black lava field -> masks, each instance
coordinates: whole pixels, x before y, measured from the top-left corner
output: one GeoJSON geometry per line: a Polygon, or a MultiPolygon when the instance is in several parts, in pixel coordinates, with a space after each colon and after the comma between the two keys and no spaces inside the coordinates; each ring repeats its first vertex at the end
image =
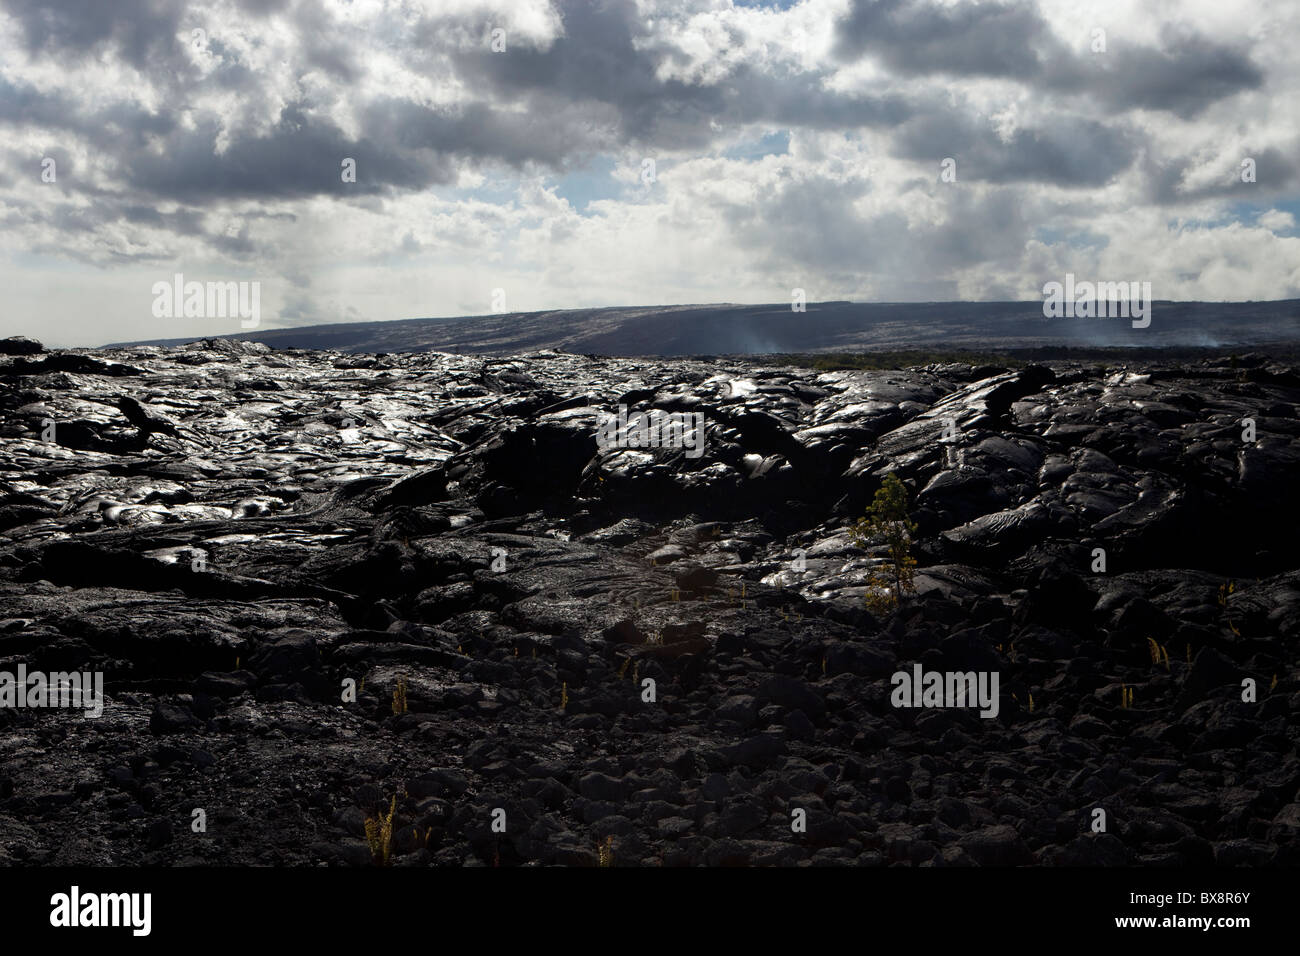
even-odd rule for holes
{"type": "Polygon", "coordinates": [[[432,865],[1293,865],[1300,861],[1300,698],[1295,647],[1300,631],[1300,372],[1260,354],[1189,361],[1046,362],[1014,368],[945,364],[891,371],[817,371],[727,359],[634,360],[538,351],[506,357],[281,350],[238,340],[69,352],[9,339],[0,353],[0,672],[102,672],[103,715],[64,708],[0,708],[0,864],[375,866],[374,834],[391,811],[389,865],[432,865]],[[906,484],[914,533],[915,587],[894,611],[869,611],[869,580],[883,556],[848,533],[891,471],[906,484]],[[703,449],[598,446],[597,420],[619,408],[703,415],[703,449]],[[921,670],[998,675],[996,716],[967,707],[896,707],[893,675],[921,670]]]}

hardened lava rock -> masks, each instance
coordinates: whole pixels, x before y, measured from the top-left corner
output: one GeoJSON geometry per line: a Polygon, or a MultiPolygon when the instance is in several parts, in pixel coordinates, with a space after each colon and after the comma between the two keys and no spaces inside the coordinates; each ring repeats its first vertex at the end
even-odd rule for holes
{"type": "Polygon", "coordinates": [[[102,673],[102,717],[63,707],[0,707],[0,861],[11,864],[374,864],[366,823],[392,812],[392,865],[1279,865],[1300,863],[1299,556],[1300,375],[1265,358],[1146,364],[936,365],[899,371],[815,371],[726,360],[633,360],[538,352],[497,360],[445,354],[347,355],[214,340],[178,347],[62,352],[10,339],[0,352],[0,671],[102,673]],[[914,588],[896,610],[867,608],[883,553],[849,534],[889,472],[903,480],[916,527],[914,588]],[[921,670],[998,675],[996,717],[966,707],[895,707],[892,677],[921,670]],[[598,441],[598,424],[618,410],[703,415],[703,450],[598,441]]]}

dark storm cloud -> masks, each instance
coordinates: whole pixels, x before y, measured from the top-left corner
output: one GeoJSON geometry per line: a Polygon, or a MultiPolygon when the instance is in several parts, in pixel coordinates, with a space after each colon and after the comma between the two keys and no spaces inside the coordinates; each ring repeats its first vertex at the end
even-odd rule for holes
{"type": "Polygon", "coordinates": [[[1089,61],[1062,59],[1046,70],[1044,78],[1049,87],[1073,93],[1092,93],[1114,110],[1141,108],[1166,111],[1187,119],[1196,116],[1211,104],[1244,91],[1257,89],[1264,77],[1246,52],[1215,43],[1199,35],[1167,27],[1161,35],[1161,47],[1128,46],[1120,39],[1108,47],[1109,53],[1089,61]]]}
{"type": "Polygon", "coordinates": [[[118,155],[124,176],[132,189],[188,202],[216,198],[289,198],[321,194],[343,196],[377,194],[394,189],[417,189],[456,181],[456,160],[467,159],[501,162],[518,168],[531,162],[559,168],[576,146],[570,131],[590,116],[572,104],[558,104],[551,112],[519,114],[476,103],[453,109],[434,109],[402,99],[388,98],[369,103],[361,112],[361,134],[351,138],[329,119],[288,105],[271,131],[256,135],[238,134],[220,154],[215,145],[221,130],[214,118],[205,118],[193,128],[171,127],[158,149],[144,147],[118,155]],[[356,183],[343,183],[340,170],[344,157],[357,161],[356,183]]]}
{"type": "Polygon", "coordinates": [[[138,70],[177,60],[176,37],[181,28],[185,5],[167,0],[6,0],[4,10],[20,24],[28,51],[58,56],[113,53],[138,70]]]}
{"type": "MultiPolygon", "coordinates": [[[[718,136],[713,123],[731,124],[770,122],[819,129],[892,125],[913,114],[911,99],[895,92],[869,96],[828,91],[823,85],[824,73],[797,73],[771,65],[738,64],[731,74],[715,84],[657,78],[664,62],[685,63],[679,51],[660,42],[630,4],[568,0],[556,4],[565,32],[546,49],[527,47],[511,48],[509,55],[494,54],[482,43],[459,51],[455,57],[458,72],[475,88],[490,90],[495,99],[524,103],[541,112],[553,111],[558,103],[584,103],[608,106],[615,141],[665,149],[707,149],[718,136]]],[[[581,117],[565,134],[582,149],[604,145],[581,117]]]]}
{"type": "Polygon", "coordinates": [[[154,195],[188,201],[222,198],[276,197],[288,198],[320,194],[368,193],[385,186],[417,188],[451,179],[451,167],[436,155],[401,149],[395,140],[363,136],[353,140],[327,119],[306,116],[298,107],[287,106],[271,131],[262,135],[240,135],[220,154],[215,146],[220,129],[215,119],[206,118],[191,129],[176,129],[166,140],[162,151],[141,150],[121,164],[131,187],[154,195]],[[357,161],[358,174],[356,184],[342,182],[342,162],[347,157],[357,161]]]}
{"type": "MultiPolygon", "coordinates": [[[[717,137],[716,124],[767,122],[817,129],[893,126],[917,110],[909,98],[896,93],[868,96],[828,92],[820,74],[769,73],[744,64],[718,85],[657,79],[659,63],[678,54],[654,39],[629,3],[569,2],[560,5],[565,33],[544,51],[510,36],[507,55],[488,49],[488,20],[434,16],[418,23],[411,46],[428,57],[449,56],[471,99],[452,109],[436,109],[401,98],[401,90],[359,107],[360,132],[349,138],[328,116],[327,104],[313,104],[306,93],[287,105],[269,131],[230,130],[218,117],[197,110],[192,125],[177,122],[196,94],[218,89],[243,97],[254,94],[264,79],[239,62],[215,35],[207,42],[219,65],[203,77],[181,55],[179,38],[191,26],[174,9],[141,25],[130,18],[155,7],[141,0],[121,4],[95,4],[95,16],[82,20],[76,4],[19,4],[17,11],[31,52],[115,48],[139,67],[152,59],[151,81],[164,87],[166,106],[152,113],[126,97],[98,113],[27,87],[0,88],[0,119],[61,129],[92,142],[132,188],[157,197],[196,202],[221,197],[291,198],[315,194],[344,195],[338,165],[345,156],[357,159],[359,174],[346,195],[424,188],[454,181],[458,162],[503,163],[517,169],[531,163],[556,171],[572,168],[596,152],[632,145],[650,149],[708,151],[717,137]],[[219,154],[216,141],[223,132],[229,141],[219,154]]],[[[302,3],[291,10],[301,49],[300,74],[319,69],[346,88],[358,77],[357,50],[332,34],[318,7],[302,3]]],[[[290,11],[286,4],[253,4],[263,15],[290,11]]]]}
{"type": "Polygon", "coordinates": [[[20,127],[38,128],[48,135],[47,153],[59,159],[60,140],[83,139],[109,158],[129,159],[132,149],[146,146],[148,136],[167,135],[176,128],[174,114],[151,112],[132,102],[116,101],[97,111],[87,110],[75,99],[65,94],[40,91],[28,84],[10,83],[0,76],[0,123],[20,127]]]}
{"type": "MultiPolygon", "coordinates": [[[[461,162],[569,170],[597,152],[631,146],[648,150],[708,151],[723,128],[760,123],[819,130],[899,129],[895,154],[928,162],[954,155],[967,175],[989,182],[1043,182],[1075,186],[1104,184],[1133,159],[1131,137],[1096,121],[1059,120],[1048,129],[1020,129],[1010,142],[922,92],[845,93],[826,89],[824,72],[796,72],[780,65],[739,63],[717,84],[658,78],[658,69],[681,54],[658,39],[630,3],[572,0],[557,4],[564,31],[545,49],[508,35],[505,55],[490,51],[487,19],[433,15],[416,24],[411,45],[429,69],[448,63],[470,97],[455,108],[434,108],[403,98],[400,90],[358,106],[358,135],[347,136],[305,92],[286,105],[270,130],[235,129],[201,110],[182,126],[178,114],[198,90],[222,89],[239,96],[253,95],[262,79],[228,54],[217,35],[208,42],[221,63],[199,83],[193,67],[180,56],[178,34],[189,26],[174,5],[128,0],[121,4],[92,4],[94,16],[78,17],[79,4],[16,4],[26,41],[34,48],[89,50],[108,44],[139,65],[150,60],[165,67],[150,75],[168,91],[167,106],[153,113],[126,99],[93,114],[29,88],[0,89],[0,119],[61,128],[93,142],[140,193],[191,202],[223,197],[361,196],[451,183],[461,162]],[[339,164],[345,156],[358,161],[357,183],[342,184],[339,164]]],[[[1222,96],[1244,78],[1236,59],[1194,37],[1172,38],[1167,52],[1127,87],[1122,58],[1110,72],[1087,74],[1071,60],[1033,6],[963,5],[946,8],[885,0],[856,4],[841,25],[841,50],[875,52],[903,72],[945,71],[1017,77],[1045,76],[1055,88],[1093,87],[1182,108],[1201,102],[1191,90],[1222,96]],[[1178,64],[1193,61],[1208,67],[1203,79],[1178,87],[1178,64]]],[[[346,90],[359,77],[358,49],[337,36],[319,8],[311,4],[243,4],[261,14],[291,16],[300,44],[300,73],[319,69],[346,90]]]]}
{"type": "Polygon", "coordinates": [[[1009,6],[963,2],[947,8],[913,0],[854,0],[849,13],[839,24],[836,52],[845,59],[868,53],[881,59],[889,68],[910,74],[948,73],[1029,79],[1042,71],[1042,56],[1058,56],[1066,53],[1034,6],[1025,3],[1009,6]]]}
{"type": "Polygon", "coordinates": [[[298,8],[296,22],[299,37],[304,47],[304,64],[307,69],[318,69],[335,79],[346,84],[354,83],[360,74],[356,61],[361,52],[357,46],[338,36],[332,20],[326,15],[324,7],[311,4],[304,4],[298,8]]]}
{"type": "Polygon", "coordinates": [[[286,11],[292,6],[292,0],[235,0],[237,6],[242,10],[251,14],[264,17],[269,15],[286,11]]]}
{"type": "Polygon", "coordinates": [[[1050,118],[1042,128],[1020,128],[1004,140],[987,120],[981,121],[964,115],[954,109],[940,109],[902,125],[893,140],[895,155],[932,164],[937,178],[940,159],[952,157],[956,162],[958,180],[1003,184],[1019,182],[1047,183],[1068,187],[1092,187],[1104,185],[1128,167],[1136,157],[1141,140],[1135,135],[1099,122],[1075,117],[1061,116],[1050,118]]]}
{"type": "Polygon", "coordinates": [[[199,236],[205,233],[201,214],[192,210],[182,209],[170,214],[163,214],[155,206],[139,204],[125,203],[119,207],[119,215],[123,220],[132,224],[164,228],[178,235],[199,236]]]}
{"type": "MultiPolygon", "coordinates": [[[[1077,54],[1057,37],[1035,3],[979,4],[965,0],[950,6],[939,6],[924,0],[854,0],[848,14],[838,23],[836,54],[847,61],[868,54],[892,70],[911,76],[961,76],[1002,78],[1028,84],[1041,84],[1063,94],[1090,96],[1112,111],[1139,108],[1167,111],[1183,117],[1194,116],[1211,103],[1260,86],[1264,76],[1245,51],[1218,43],[1192,31],[1171,25],[1162,32],[1159,48],[1130,43],[1113,32],[1107,37],[1106,52],[1077,54]]],[[[1104,29],[1104,16],[1097,24],[1104,29]]]]}
{"type": "MultiPolygon", "coordinates": [[[[661,81],[654,75],[661,58],[653,49],[638,49],[633,41],[650,35],[630,4],[598,2],[559,3],[564,32],[546,49],[511,47],[507,55],[494,53],[483,43],[456,52],[457,71],[475,89],[490,90],[494,97],[510,101],[528,100],[541,111],[563,102],[594,102],[611,106],[620,138],[670,148],[694,148],[709,140],[709,120],[724,114],[729,86],[686,84],[676,80],[661,81]]],[[[588,139],[581,126],[573,131],[579,142],[588,139]]]]}
{"type": "MultiPolygon", "coordinates": [[[[401,91],[361,105],[359,135],[347,137],[305,93],[287,104],[270,131],[224,130],[230,144],[217,154],[219,119],[199,113],[194,126],[178,125],[177,114],[200,88],[252,96],[264,80],[229,54],[216,35],[208,43],[222,63],[202,78],[183,53],[180,40],[192,26],[183,4],[153,0],[79,3],[65,0],[10,0],[7,9],[17,20],[29,52],[55,55],[114,54],[142,71],[166,94],[166,106],[152,113],[125,97],[106,110],[90,114],[56,96],[0,80],[0,122],[37,124],[83,136],[119,163],[132,187],[158,196],[193,200],[224,196],[290,197],[340,193],[339,161],[348,155],[365,164],[351,195],[451,183],[459,161],[568,170],[598,151],[626,147],[708,151],[722,127],[764,122],[805,129],[900,129],[896,154],[921,159],[956,155],[969,173],[986,181],[1100,185],[1129,164],[1135,147],[1127,133],[1097,121],[1060,122],[1047,129],[1020,129],[1008,144],[917,90],[858,94],[827,90],[824,71],[796,72],[776,64],[740,64],[716,84],[658,77],[664,62],[683,63],[681,51],[659,39],[630,2],[563,0],[554,4],[564,30],[546,49],[509,35],[507,54],[491,53],[487,18],[433,13],[415,25],[410,51],[418,63],[450,63],[469,98],[455,110],[438,110],[401,98],[401,91]],[[161,156],[148,140],[162,139],[161,156]]],[[[1258,85],[1261,76],[1247,55],[1185,30],[1167,29],[1160,50],[1126,44],[1114,36],[1103,59],[1078,57],[1061,43],[1033,3],[939,5],[911,0],[856,0],[838,27],[837,51],[842,57],[873,56],[897,73],[1000,77],[1098,101],[1112,109],[1153,108],[1191,116],[1211,102],[1258,85]]],[[[260,17],[289,17],[299,41],[299,75],[318,69],[340,85],[340,96],[358,81],[362,48],[342,35],[316,4],[242,0],[239,7],[260,17]]]]}
{"type": "Polygon", "coordinates": [[[728,121],[738,123],[763,123],[817,130],[837,130],[863,127],[890,129],[931,108],[921,97],[894,92],[870,95],[831,92],[824,88],[822,74],[764,73],[751,67],[741,66],[735,75],[725,117],[728,121]]]}
{"type": "Polygon", "coordinates": [[[66,122],[68,117],[76,111],[75,104],[65,96],[40,91],[29,85],[11,83],[0,75],[0,122],[12,124],[33,124],[47,127],[61,125],[60,120],[66,122]]]}
{"type": "Polygon", "coordinates": [[[590,147],[594,142],[576,142],[572,131],[585,120],[590,121],[590,113],[566,103],[557,103],[552,111],[521,114],[498,109],[482,103],[473,103],[454,110],[436,110],[405,100],[387,99],[371,105],[365,112],[363,141],[390,144],[402,150],[430,150],[440,154],[497,160],[516,166],[533,161],[557,168],[574,148],[590,147]]]}

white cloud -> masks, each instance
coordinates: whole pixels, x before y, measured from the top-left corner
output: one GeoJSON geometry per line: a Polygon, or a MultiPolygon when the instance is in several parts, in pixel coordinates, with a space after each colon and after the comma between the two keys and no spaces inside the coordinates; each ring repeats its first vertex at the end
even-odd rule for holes
{"type": "MultiPolygon", "coordinates": [[[[806,0],[786,10],[713,0],[608,5],[487,0],[297,3],[264,16],[230,0],[183,6],[171,22],[78,24],[0,13],[0,282],[12,290],[4,326],[63,345],[237,330],[150,316],[148,288],[173,273],[261,280],[266,325],[488,312],[491,288],[506,288],[512,310],[643,303],[786,301],[794,284],[818,298],[1036,297],[1044,279],[1068,271],[1149,277],[1161,298],[1254,299],[1300,296],[1294,215],[1278,208],[1300,191],[1300,70],[1291,54],[1300,12],[1282,1],[1082,4],[1043,0],[1036,7],[1061,49],[1086,65],[1084,80],[1053,83],[981,67],[977,54],[927,70],[900,69],[872,51],[845,57],[836,37],[851,0],[806,0]],[[1115,68],[1124,49],[1164,50],[1171,36],[1223,75],[1192,109],[1158,70],[1138,103],[1125,107],[1086,70],[1091,26],[1105,26],[1115,68]],[[754,145],[771,133],[788,133],[788,152],[757,156],[754,145]],[[355,153],[360,177],[352,189],[339,182],[339,159],[355,153]],[[59,157],[58,183],[39,182],[41,156],[59,157]],[[487,51],[487,30],[507,29],[507,53],[487,51]],[[958,159],[958,183],[939,182],[939,159],[958,159]],[[1236,178],[1242,156],[1258,160],[1258,183],[1236,178]],[[186,46],[193,25],[207,29],[206,50],[186,46]],[[642,181],[644,159],[656,160],[656,181],[642,181]],[[564,194],[593,192],[581,212],[564,194]],[[1262,72],[1253,86],[1241,55],[1262,72]]],[[[1149,63],[1130,63],[1137,84],[1149,63]]]]}

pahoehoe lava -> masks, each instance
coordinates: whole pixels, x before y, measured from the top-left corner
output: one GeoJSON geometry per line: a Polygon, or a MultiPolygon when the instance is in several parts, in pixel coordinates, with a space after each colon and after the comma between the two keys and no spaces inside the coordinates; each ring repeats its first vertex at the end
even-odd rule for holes
{"type": "Polygon", "coordinates": [[[0,671],[102,671],[106,701],[98,720],[67,709],[0,709],[0,864],[373,864],[365,823],[394,806],[394,865],[910,865],[1297,864],[1300,824],[1296,641],[1300,628],[1299,373],[1260,355],[1191,362],[1048,363],[1013,369],[946,364],[891,371],[820,372],[727,359],[633,360],[541,351],[495,360],[439,353],[351,355],[211,339],[183,346],[56,352],[10,341],[0,355],[0,671]],[[890,471],[908,486],[916,528],[916,591],[892,614],[866,610],[867,580],[880,554],[854,546],[848,531],[890,471]],[[999,714],[892,706],[891,674],[924,669],[999,673],[999,714]],[[596,420],[618,406],[704,414],[704,452],[597,446],[596,420]],[[792,810],[806,811],[806,832],[791,832],[792,810]]]}

